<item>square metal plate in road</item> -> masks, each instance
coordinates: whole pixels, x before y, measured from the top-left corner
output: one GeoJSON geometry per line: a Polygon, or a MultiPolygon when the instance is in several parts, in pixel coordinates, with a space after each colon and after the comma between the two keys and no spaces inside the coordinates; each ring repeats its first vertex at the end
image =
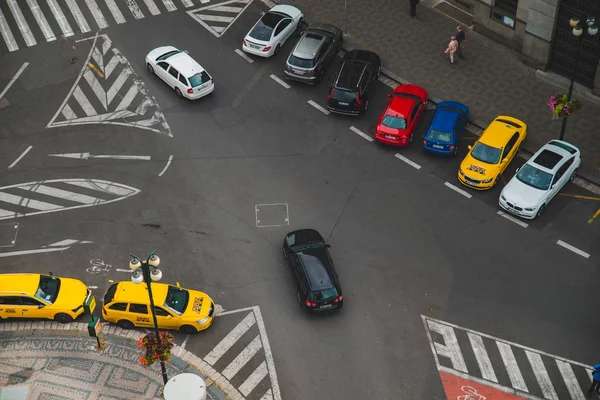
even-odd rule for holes
{"type": "Polygon", "coordinates": [[[0,225],[0,247],[12,247],[15,245],[17,236],[18,228],[18,223],[14,222],[13,223],[5,224],[0,225]]]}
{"type": "Polygon", "coordinates": [[[289,218],[288,203],[275,203],[273,204],[261,204],[255,205],[256,223],[256,227],[276,227],[289,225],[289,218]]]}

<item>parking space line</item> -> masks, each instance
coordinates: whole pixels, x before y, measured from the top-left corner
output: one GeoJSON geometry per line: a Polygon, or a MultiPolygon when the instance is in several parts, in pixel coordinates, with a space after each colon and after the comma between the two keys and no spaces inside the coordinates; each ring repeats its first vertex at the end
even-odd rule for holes
{"type": "Polygon", "coordinates": [[[27,153],[31,150],[33,146],[29,146],[14,162],[10,165],[9,165],[8,169],[12,169],[27,153]]]}
{"type": "Polygon", "coordinates": [[[523,221],[519,220],[519,219],[514,217],[511,215],[499,210],[497,213],[497,214],[518,225],[524,228],[528,228],[528,224],[523,221]]]}
{"type": "Polygon", "coordinates": [[[396,152],[395,157],[401,160],[415,168],[415,169],[419,170],[421,167],[420,165],[401,155],[397,153],[396,152]]]}
{"type": "Polygon", "coordinates": [[[374,139],[370,136],[364,133],[357,128],[353,126],[352,125],[349,129],[370,142],[372,142],[374,139]]]}
{"type": "Polygon", "coordinates": [[[275,81],[285,88],[288,89],[290,89],[291,86],[289,85],[281,79],[275,75],[273,74],[271,74],[270,77],[275,81]]]}
{"type": "Polygon", "coordinates": [[[250,63],[253,63],[254,61],[253,59],[246,54],[241,50],[239,49],[235,49],[235,52],[240,56],[250,63]]]}
{"type": "Polygon", "coordinates": [[[308,100],[307,103],[309,104],[326,115],[329,115],[329,111],[324,108],[315,102],[311,100],[308,100]]]}
{"type": "Polygon", "coordinates": [[[583,199],[596,201],[600,201],[600,197],[594,197],[579,195],[572,194],[566,193],[558,193],[558,195],[576,198],[579,199],[583,199]]]}
{"type": "Polygon", "coordinates": [[[445,182],[444,185],[449,188],[464,196],[469,199],[473,196],[472,195],[464,190],[459,188],[452,184],[448,182],[445,182]]]}
{"type": "Polygon", "coordinates": [[[587,221],[589,225],[590,224],[593,223],[595,220],[600,214],[600,207],[591,218],[587,221]]]}
{"type": "Polygon", "coordinates": [[[563,241],[558,239],[557,244],[573,252],[587,259],[591,256],[587,253],[563,241]]]}

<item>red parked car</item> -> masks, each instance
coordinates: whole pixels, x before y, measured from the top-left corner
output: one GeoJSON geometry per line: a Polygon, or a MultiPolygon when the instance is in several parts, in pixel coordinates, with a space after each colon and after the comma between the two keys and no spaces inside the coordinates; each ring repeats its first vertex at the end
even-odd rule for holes
{"type": "Polygon", "coordinates": [[[379,142],[397,146],[406,147],[414,138],[414,131],[417,123],[423,112],[427,108],[428,94],[426,90],[419,86],[411,84],[399,85],[394,89],[393,93],[388,95],[389,100],[379,119],[375,133],[375,139],[379,142]]]}

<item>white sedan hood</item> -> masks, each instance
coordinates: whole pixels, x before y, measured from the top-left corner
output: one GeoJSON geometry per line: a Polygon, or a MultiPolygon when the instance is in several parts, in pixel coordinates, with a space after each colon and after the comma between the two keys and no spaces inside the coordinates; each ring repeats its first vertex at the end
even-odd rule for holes
{"type": "Polygon", "coordinates": [[[508,201],[523,208],[527,207],[528,208],[540,206],[541,204],[542,197],[547,191],[535,188],[520,181],[515,177],[513,177],[502,191],[501,195],[508,201]]]}

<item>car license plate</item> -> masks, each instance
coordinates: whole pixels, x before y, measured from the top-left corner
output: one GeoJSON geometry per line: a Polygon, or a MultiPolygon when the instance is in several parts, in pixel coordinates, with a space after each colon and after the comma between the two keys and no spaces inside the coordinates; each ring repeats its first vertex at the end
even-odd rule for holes
{"type": "Polygon", "coordinates": [[[326,304],[324,305],[323,305],[319,308],[329,308],[333,306],[330,304],[326,304]]]}
{"type": "Polygon", "coordinates": [[[469,185],[473,186],[477,186],[478,184],[474,182],[472,182],[468,180],[466,180],[466,183],[469,185]]]}
{"type": "Polygon", "coordinates": [[[509,207],[508,206],[508,211],[516,215],[519,215],[519,212],[518,211],[513,209],[509,207]]]}
{"type": "Polygon", "coordinates": [[[444,147],[445,146],[439,145],[435,145],[434,143],[433,147],[439,149],[443,149],[444,147]]]}
{"type": "Polygon", "coordinates": [[[385,138],[393,140],[396,140],[396,137],[391,135],[384,135],[385,138]]]}
{"type": "Polygon", "coordinates": [[[339,105],[348,106],[349,104],[350,103],[344,102],[339,102],[339,105]]]}
{"type": "Polygon", "coordinates": [[[260,49],[260,46],[256,45],[250,44],[250,47],[256,49],[260,49]]]}
{"type": "Polygon", "coordinates": [[[292,69],[293,72],[299,75],[304,75],[304,71],[296,70],[297,69],[292,69]]]}

